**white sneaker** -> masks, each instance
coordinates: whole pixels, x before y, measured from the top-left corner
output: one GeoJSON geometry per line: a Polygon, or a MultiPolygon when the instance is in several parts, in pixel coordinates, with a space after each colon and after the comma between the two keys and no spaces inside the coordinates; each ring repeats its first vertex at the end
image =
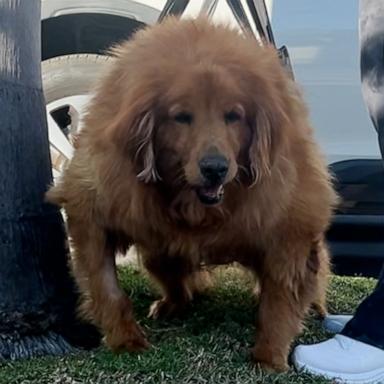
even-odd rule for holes
{"type": "Polygon", "coordinates": [[[331,339],[321,343],[307,346],[301,345],[296,348],[293,354],[293,362],[297,370],[304,370],[310,373],[332,379],[339,383],[354,384],[384,384],[384,350],[369,345],[342,335],[337,335],[331,339]]]}
{"type": "Polygon", "coordinates": [[[347,323],[351,320],[353,316],[351,315],[328,315],[323,321],[323,328],[327,331],[331,333],[340,333],[344,328],[347,323]]]}

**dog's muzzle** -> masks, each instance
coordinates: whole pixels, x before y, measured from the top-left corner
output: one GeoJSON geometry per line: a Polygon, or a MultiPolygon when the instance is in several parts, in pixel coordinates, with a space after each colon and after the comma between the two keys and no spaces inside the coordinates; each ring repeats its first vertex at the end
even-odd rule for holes
{"type": "Polygon", "coordinates": [[[229,162],[223,155],[210,155],[202,158],[199,163],[200,172],[203,179],[203,185],[196,189],[197,194],[201,202],[206,205],[216,205],[222,201],[224,194],[224,189],[223,185],[229,169],[229,162]]]}

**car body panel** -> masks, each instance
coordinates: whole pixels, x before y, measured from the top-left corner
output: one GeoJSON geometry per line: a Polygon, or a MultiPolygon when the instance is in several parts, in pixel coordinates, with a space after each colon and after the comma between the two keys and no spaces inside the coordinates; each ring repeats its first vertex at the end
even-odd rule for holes
{"type": "Polygon", "coordinates": [[[272,18],[272,25],[276,40],[287,45],[290,55],[296,79],[302,89],[309,108],[317,139],[327,157],[329,163],[358,158],[381,158],[376,132],[371,122],[362,97],[359,62],[358,13],[358,0],[297,0],[290,2],[283,0],[275,0],[273,5],[272,18]]]}
{"type": "Polygon", "coordinates": [[[84,13],[95,13],[108,14],[132,18],[147,24],[153,24],[156,22],[164,3],[164,0],[139,1],[125,0],[42,0],[42,20],[69,14],[84,13]]]}

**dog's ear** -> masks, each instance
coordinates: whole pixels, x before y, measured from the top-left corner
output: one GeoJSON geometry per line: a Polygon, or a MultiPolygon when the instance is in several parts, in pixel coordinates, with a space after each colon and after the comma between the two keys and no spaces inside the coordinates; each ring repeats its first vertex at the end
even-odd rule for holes
{"type": "MultiPolygon", "coordinates": [[[[248,123],[251,129],[251,138],[248,155],[249,163],[250,184],[252,185],[258,182],[263,178],[269,176],[279,154],[283,152],[286,145],[289,134],[290,126],[294,123],[290,120],[292,115],[305,113],[301,111],[293,111],[299,108],[298,97],[297,93],[291,81],[276,60],[272,60],[268,71],[272,71],[272,75],[266,78],[260,75],[260,71],[255,70],[255,73],[250,74],[248,80],[250,106],[248,107],[251,111],[248,123]]],[[[266,69],[263,73],[269,73],[266,69]]]]}
{"type": "Polygon", "coordinates": [[[153,105],[150,100],[137,99],[127,108],[122,108],[123,110],[114,120],[109,130],[113,140],[118,147],[120,147],[131,160],[135,168],[138,179],[146,183],[152,183],[161,179],[156,169],[156,164],[154,143],[154,139],[156,123],[156,119],[153,105]]]}
{"type": "Polygon", "coordinates": [[[249,123],[251,127],[251,140],[248,157],[249,157],[249,164],[250,184],[252,185],[258,183],[263,177],[267,177],[271,174],[271,169],[275,160],[281,134],[279,131],[281,122],[279,118],[276,116],[277,112],[276,110],[274,115],[267,109],[261,108],[259,107],[251,121],[249,123]]]}

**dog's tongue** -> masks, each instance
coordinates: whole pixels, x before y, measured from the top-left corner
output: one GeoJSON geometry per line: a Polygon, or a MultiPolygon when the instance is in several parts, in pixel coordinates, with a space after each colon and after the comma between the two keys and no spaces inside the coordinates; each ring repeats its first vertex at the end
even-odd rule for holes
{"type": "Polygon", "coordinates": [[[212,205],[220,203],[224,194],[224,188],[221,184],[217,186],[207,187],[202,187],[197,190],[197,193],[201,202],[204,204],[208,205],[212,205]]]}
{"type": "Polygon", "coordinates": [[[201,189],[202,193],[208,197],[215,198],[220,194],[223,189],[223,186],[216,186],[214,187],[205,187],[201,189]]]}

